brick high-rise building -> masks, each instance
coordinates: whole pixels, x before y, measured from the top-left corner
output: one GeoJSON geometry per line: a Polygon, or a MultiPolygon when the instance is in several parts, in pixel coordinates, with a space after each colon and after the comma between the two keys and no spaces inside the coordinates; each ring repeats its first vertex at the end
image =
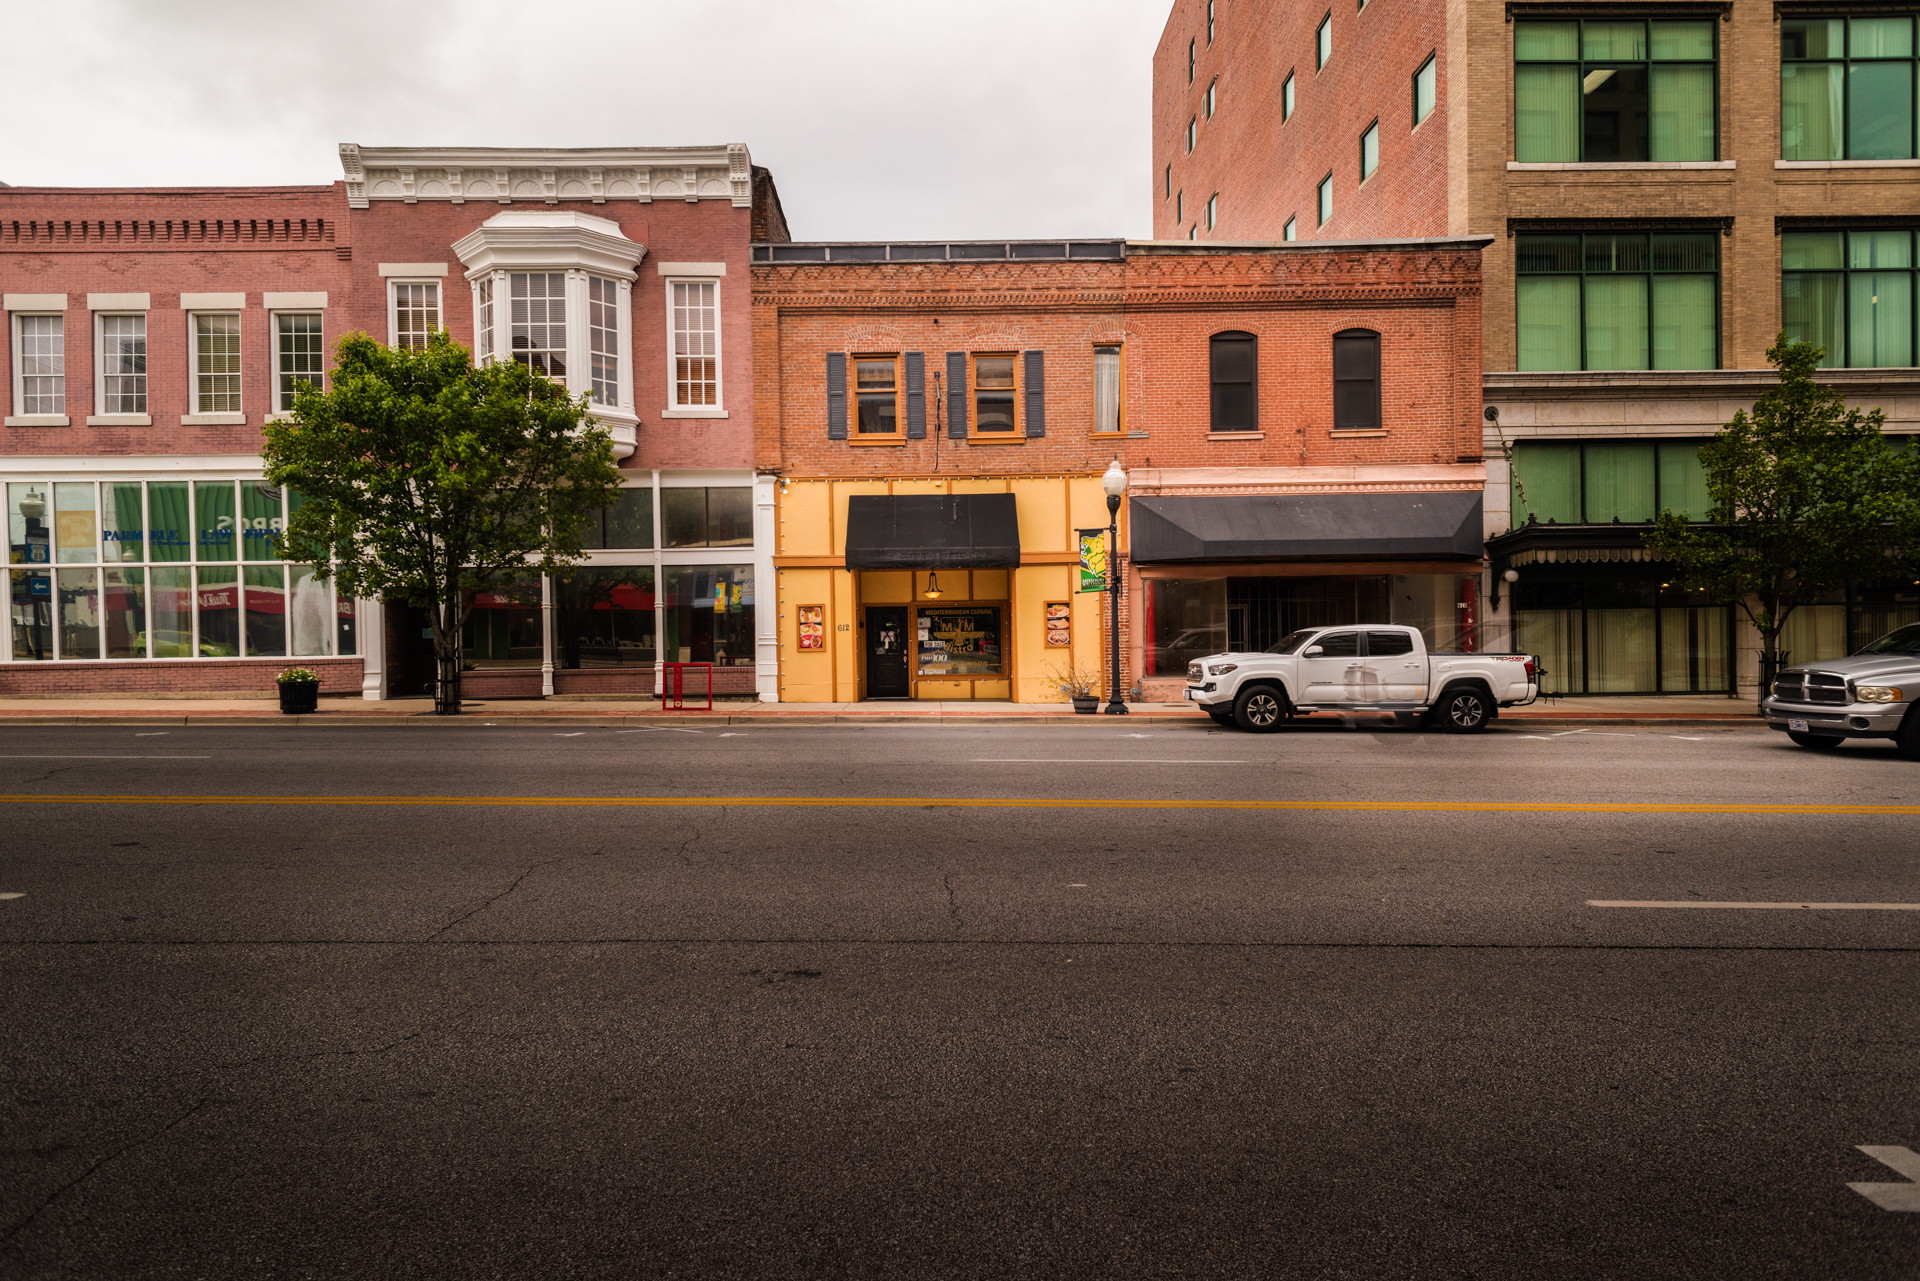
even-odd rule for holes
{"type": "MultiPolygon", "coordinates": [[[[1503,612],[1519,646],[1545,654],[1550,687],[1578,693],[1732,691],[1757,680],[1756,642],[1727,607],[1678,592],[1640,546],[1637,528],[1662,507],[1704,513],[1696,447],[1773,379],[1764,354],[1781,330],[1828,348],[1828,379],[1855,402],[1887,410],[1889,432],[1919,432],[1920,124],[1915,118],[1919,12],[1910,4],[1573,3],[1537,0],[1352,0],[1307,10],[1264,0],[1176,0],[1154,59],[1154,235],[1204,241],[1334,240],[1486,233],[1483,349],[1490,550],[1494,572],[1519,571],[1503,612]]],[[[1830,656],[1920,612],[1912,585],[1878,584],[1795,615],[1786,644],[1797,660],[1830,656]]]]}

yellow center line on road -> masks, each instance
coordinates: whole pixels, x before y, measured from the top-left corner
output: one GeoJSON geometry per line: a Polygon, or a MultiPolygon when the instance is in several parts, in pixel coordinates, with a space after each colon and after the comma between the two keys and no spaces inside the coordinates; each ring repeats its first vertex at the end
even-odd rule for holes
{"type": "Polygon", "coordinates": [[[399,806],[682,808],[692,807],[1069,809],[1074,808],[1277,811],[1550,813],[1622,813],[1768,815],[1920,815],[1920,804],[1733,804],[1609,802],[1387,801],[1298,801],[1099,798],[835,797],[687,797],[302,795],[0,794],[0,804],[205,805],[272,806],[308,805],[399,806]]]}

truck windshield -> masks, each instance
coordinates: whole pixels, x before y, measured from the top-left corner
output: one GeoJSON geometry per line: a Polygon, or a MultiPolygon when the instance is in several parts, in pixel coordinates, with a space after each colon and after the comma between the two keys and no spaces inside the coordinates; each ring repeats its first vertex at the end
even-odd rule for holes
{"type": "Polygon", "coordinates": [[[1266,653],[1286,655],[1295,653],[1318,629],[1305,629],[1292,632],[1268,649],[1266,653]]]}
{"type": "Polygon", "coordinates": [[[1920,624],[1913,624],[1901,628],[1863,647],[1858,654],[1900,654],[1905,655],[1920,654],[1920,624]]]}

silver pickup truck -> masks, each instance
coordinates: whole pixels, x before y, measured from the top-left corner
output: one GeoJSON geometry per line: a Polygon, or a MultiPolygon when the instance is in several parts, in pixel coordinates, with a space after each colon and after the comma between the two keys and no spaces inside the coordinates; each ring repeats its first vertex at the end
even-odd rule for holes
{"type": "Polygon", "coordinates": [[[1920,759],[1920,623],[1901,628],[1869,644],[1849,658],[1793,666],[1780,671],[1761,707],[1771,729],[1786,732],[1794,743],[1813,749],[1832,749],[1850,738],[1893,738],[1905,758],[1920,759]]]}
{"type": "Polygon", "coordinates": [[[1219,722],[1255,732],[1270,732],[1295,713],[1344,710],[1389,711],[1407,725],[1435,717],[1451,733],[1480,731],[1504,707],[1531,703],[1538,695],[1537,662],[1526,654],[1429,653],[1419,629],[1394,624],[1311,628],[1295,631],[1266,651],[1217,654],[1190,662],[1185,696],[1219,722]]]}

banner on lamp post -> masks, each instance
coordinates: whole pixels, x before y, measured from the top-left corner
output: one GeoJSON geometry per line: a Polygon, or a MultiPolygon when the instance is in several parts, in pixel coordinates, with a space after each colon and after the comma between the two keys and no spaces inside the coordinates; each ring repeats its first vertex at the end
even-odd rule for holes
{"type": "Polygon", "coordinates": [[[1079,593],[1102,592],[1107,589],[1107,530],[1103,528],[1077,530],[1079,549],[1079,593]]]}

